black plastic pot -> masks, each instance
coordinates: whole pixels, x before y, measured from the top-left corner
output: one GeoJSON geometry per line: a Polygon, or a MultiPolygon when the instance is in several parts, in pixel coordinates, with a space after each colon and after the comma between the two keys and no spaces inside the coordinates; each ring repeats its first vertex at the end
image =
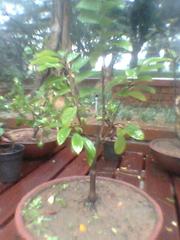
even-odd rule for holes
{"type": "Polygon", "coordinates": [[[114,142],[108,141],[106,141],[106,143],[105,141],[103,145],[104,149],[104,159],[107,161],[111,160],[112,161],[117,161],[120,157],[120,155],[117,155],[114,151],[114,142]]]}
{"type": "Polygon", "coordinates": [[[0,144],[0,151],[1,149],[0,156],[0,181],[4,183],[11,183],[17,181],[20,177],[21,173],[22,161],[24,149],[24,145],[20,144],[15,144],[13,150],[10,146],[12,145],[8,144],[0,144]]]}

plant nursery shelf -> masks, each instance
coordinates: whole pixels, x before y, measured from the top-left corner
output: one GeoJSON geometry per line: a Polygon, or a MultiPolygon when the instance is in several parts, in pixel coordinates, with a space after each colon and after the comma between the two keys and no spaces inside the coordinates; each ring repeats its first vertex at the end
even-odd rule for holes
{"type": "MultiPolygon", "coordinates": [[[[101,154],[99,154],[99,159],[97,165],[97,175],[123,180],[136,186],[142,189],[157,201],[162,209],[164,216],[164,225],[158,240],[179,240],[180,236],[179,232],[180,226],[180,177],[170,175],[159,168],[152,156],[148,152],[148,146],[145,144],[140,147],[134,148],[132,143],[128,146],[128,151],[121,157],[117,160],[113,161],[104,160],[101,154]],[[139,152],[135,152],[134,149],[138,149],[139,152]]],[[[78,157],[72,154],[69,147],[64,146],[64,147],[60,149],[49,159],[44,161],[40,160],[28,161],[24,161],[23,169],[21,179],[17,182],[13,184],[0,184],[0,240],[21,240],[17,234],[14,222],[14,215],[17,204],[23,196],[35,187],[50,180],[67,176],[79,175],[87,175],[89,171],[89,168],[86,163],[85,158],[85,154],[83,151],[78,157]]]]}

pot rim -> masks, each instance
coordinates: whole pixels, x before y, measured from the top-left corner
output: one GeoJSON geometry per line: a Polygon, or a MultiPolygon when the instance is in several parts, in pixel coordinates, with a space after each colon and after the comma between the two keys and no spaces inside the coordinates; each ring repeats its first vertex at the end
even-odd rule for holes
{"type": "MultiPolygon", "coordinates": [[[[24,205],[30,197],[34,197],[38,192],[44,190],[42,189],[47,188],[52,185],[66,181],[70,182],[71,181],[78,180],[89,179],[89,176],[72,176],[70,177],[64,177],[46,182],[36,187],[29,192],[23,197],[22,198],[18,204],[15,213],[15,225],[17,230],[19,234],[23,239],[30,240],[34,240],[33,236],[30,233],[25,227],[23,219],[21,212],[23,212],[21,210],[24,206],[24,205]]],[[[163,215],[162,211],[159,205],[152,197],[142,190],[128,183],[121,180],[114,179],[106,177],[97,177],[97,179],[114,182],[117,183],[122,184],[132,189],[142,195],[149,201],[150,201],[154,208],[157,214],[158,219],[152,232],[148,239],[149,240],[154,240],[158,237],[161,230],[164,222],[163,215]]]]}
{"type": "MultiPolygon", "coordinates": [[[[26,128],[22,128],[14,129],[8,131],[9,134],[14,133],[23,132],[21,131],[25,132],[29,132],[33,130],[33,128],[31,127],[27,128],[26,126],[26,128]]],[[[56,136],[57,132],[56,129],[51,129],[50,131],[53,133],[55,133],[55,136],[53,136],[49,139],[43,139],[43,143],[45,144],[46,143],[52,142],[56,142],[56,136]]],[[[38,143],[35,141],[34,142],[30,141],[17,141],[19,140],[15,141],[17,143],[24,144],[33,145],[38,143]]]]}
{"type": "Polygon", "coordinates": [[[149,144],[150,149],[154,152],[159,153],[157,154],[162,154],[162,155],[170,157],[174,159],[179,159],[178,154],[176,157],[176,154],[175,156],[173,152],[169,152],[168,154],[163,152],[162,149],[158,148],[156,145],[156,143],[158,143],[162,141],[162,142],[167,141],[175,140],[178,138],[159,138],[152,140],[149,144]]]}
{"type": "MultiPolygon", "coordinates": [[[[13,150],[15,151],[4,152],[6,153],[0,153],[1,156],[5,156],[15,154],[21,152],[23,152],[25,148],[26,147],[22,144],[20,143],[16,143],[13,145],[21,147],[18,149],[13,150]]],[[[1,142],[0,147],[3,146],[9,146],[12,144],[8,143],[2,143],[1,142]]]]}

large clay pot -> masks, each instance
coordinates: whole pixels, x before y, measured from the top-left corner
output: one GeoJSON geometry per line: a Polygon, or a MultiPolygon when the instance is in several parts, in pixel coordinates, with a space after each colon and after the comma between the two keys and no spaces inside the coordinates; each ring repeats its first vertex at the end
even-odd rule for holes
{"type": "Polygon", "coordinates": [[[157,204],[151,197],[141,190],[125,182],[108,178],[97,177],[97,190],[98,198],[94,209],[86,202],[89,188],[89,177],[68,177],[54,180],[40,185],[23,197],[17,207],[15,215],[15,222],[19,235],[26,240],[43,240],[48,238],[63,239],[83,239],[90,240],[94,239],[99,240],[114,240],[125,239],[132,240],[136,239],[141,240],[156,240],[163,225],[163,216],[160,208],[157,204]]]}
{"type": "Polygon", "coordinates": [[[151,149],[156,162],[164,169],[167,171],[175,174],[180,175],[180,141],[176,138],[158,138],[160,139],[156,139],[150,142],[150,147],[151,149]]]}
{"type": "Polygon", "coordinates": [[[19,128],[21,129],[17,129],[8,131],[8,135],[14,140],[14,142],[23,144],[25,146],[24,155],[24,159],[36,159],[36,160],[41,158],[42,159],[51,155],[57,146],[56,137],[56,130],[51,130],[51,133],[42,139],[44,144],[40,147],[37,145],[37,141],[32,140],[33,130],[32,128],[19,128]]]}

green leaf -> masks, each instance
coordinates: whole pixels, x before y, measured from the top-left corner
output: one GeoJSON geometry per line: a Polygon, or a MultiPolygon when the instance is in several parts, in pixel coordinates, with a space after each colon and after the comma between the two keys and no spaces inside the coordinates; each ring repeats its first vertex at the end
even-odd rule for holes
{"type": "Polygon", "coordinates": [[[162,63],[158,63],[154,65],[143,65],[138,68],[138,73],[141,74],[147,72],[157,71],[159,69],[163,67],[163,64],[162,63]]]}
{"type": "Polygon", "coordinates": [[[132,46],[130,42],[125,40],[120,40],[122,41],[117,41],[112,44],[118,47],[122,48],[127,51],[129,52],[132,51],[132,46]]]}
{"type": "Polygon", "coordinates": [[[57,136],[57,141],[59,145],[61,145],[65,142],[69,135],[71,131],[71,130],[72,129],[66,127],[62,128],[58,131],[57,136]]]}
{"type": "Polygon", "coordinates": [[[71,91],[69,86],[64,85],[62,86],[57,86],[58,94],[58,96],[62,96],[70,92],[71,91]]]}
{"type": "Polygon", "coordinates": [[[72,71],[75,72],[79,72],[79,70],[89,62],[89,58],[87,58],[83,57],[85,58],[81,57],[77,59],[73,62],[72,67],[72,71]]]}
{"type": "Polygon", "coordinates": [[[137,140],[144,140],[144,135],[143,131],[139,128],[139,126],[132,124],[128,124],[124,129],[129,136],[137,140]]]}
{"type": "Polygon", "coordinates": [[[76,76],[75,81],[78,83],[82,81],[87,79],[88,78],[93,76],[93,75],[92,71],[88,70],[90,71],[81,72],[76,76]]]}
{"type": "Polygon", "coordinates": [[[108,82],[106,87],[109,89],[110,87],[110,89],[116,86],[117,85],[124,83],[127,81],[125,74],[123,74],[123,73],[119,76],[114,77],[111,81],[108,82]]]}
{"type": "Polygon", "coordinates": [[[68,64],[69,63],[73,61],[75,61],[75,59],[76,59],[81,55],[78,53],[72,52],[68,54],[67,59],[68,64]]]}
{"type": "Polygon", "coordinates": [[[125,129],[121,128],[117,128],[116,131],[116,133],[117,137],[124,136],[126,133],[125,129]]]}
{"type": "Polygon", "coordinates": [[[149,93],[154,94],[156,93],[156,89],[152,87],[148,86],[143,86],[141,87],[140,85],[141,90],[142,90],[149,93]]]}
{"type": "Polygon", "coordinates": [[[96,156],[96,149],[93,142],[87,138],[86,137],[82,138],[84,139],[84,145],[87,155],[87,162],[90,167],[93,163],[96,156]]]}
{"type": "Polygon", "coordinates": [[[138,91],[129,91],[127,95],[132,97],[138,100],[142,101],[146,101],[146,97],[145,96],[142,92],[138,91]]]}
{"type": "Polygon", "coordinates": [[[4,133],[4,129],[0,127],[0,138],[4,133]]]}
{"type": "Polygon", "coordinates": [[[71,141],[71,146],[74,152],[78,154],[82,151],[84,144],[84,140],[82,136],[80,134],[76,133],[72,136],[71,141]]]}
{"type": "Polygon", "coordinates": [[[149,65],[165,62],[170,62],[173,60],[169,58],[154,57],[152,57],[144,60],[143,61],[143,65],[149,65]]]}
{"type": "Polygon", "coordinates": [[[133,69],[129,69],[125,71],[125,73],[128,79],[129,78],[133,78],[131,79],[137,78],[137,68],[131,68],[133,69]]]}
{"type": "Polygon", "coordinates": [[[77,9],[86,10],[96,11],[100,9],[101,7],[101,1],[94,0],[88,1],[90,0],[81,0],[76,6],[77,9]]]}
{"type": "Polygon", "coordinates": [[[70,126],[70,125],[75,118],[76,117],[77,109],[76,107],[67,107],[69,108],[65,108],[63,112],[61,117],[61,121],[63,126],[70,126]]]}
{"type": "Polygon", "coordinates": [[[33,60],[32,59],[32,64],[37,64],[37,65],[49,63],[50,64],[55,64],[59,63],[59,59],[57,57],[53,57],[45,56],[44,57],[36,58],[33,60]]]}
{"type": "Polygon", "coordinates": [[[92,0],[91,1],[87,0],[81,0],[76,6],[77,9],[84,10],[88,10],[95,11],[99,10],[101,6],[101,2],[100,1],[92,0]]]}
{"type": "Polygon", "coordinates": [[[97,89],[96,88],[88,87],[82,87],[79,91],[80,98],[83,98],[91,95],[97,92],[97,89]]]}
{"type": "Polygon", "coordinates": [[[39,58],[44,57],[48,57],[46,56],[53,57],[57,57],[57,53],[55,51],[48,49],[44,49],[46,50],[43,50],[35,54],[35,57],[39,58]]]}
{"type": "Polygon", "coordinates": [[[86,24],[90,24],[94,25],[99,24],[99,17],[95,11],[83,11],[83,13],[82,11],[78,17],[78,20],[83,23],[86,24]]]}
{"type": "Polygon", "coordinates": [[[119,135],[114,144],[114,149],[115,153],[120,155],[121,154],[125,151],[126,145],[126,141],[124,137],[125,136],[119,135]]]}

